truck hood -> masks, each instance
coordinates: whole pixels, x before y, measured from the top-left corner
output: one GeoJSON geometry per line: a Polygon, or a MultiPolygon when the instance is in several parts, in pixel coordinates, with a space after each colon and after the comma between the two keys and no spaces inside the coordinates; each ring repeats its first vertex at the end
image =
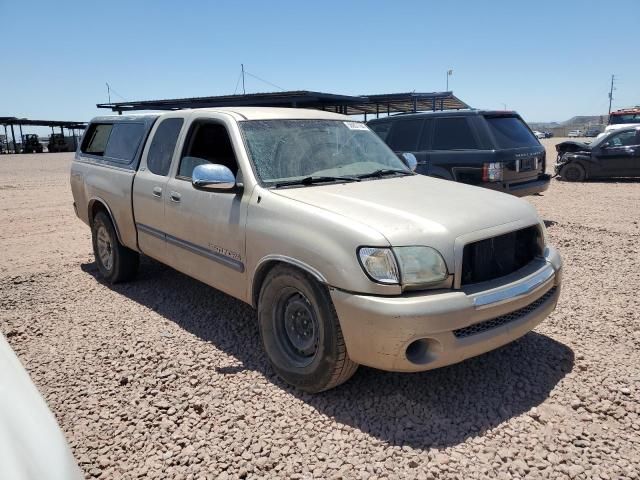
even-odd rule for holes
{"type": "Polygon", "coordinates": [[[393,246],[412,245],[426,245],[439,248],[442,254],[447,249],[453,256],[453,246],[455,239],[461,236],[468,237],[470,233],[505,225],[506,231],[538,223],[539,219],[535,210],[528,202],[506,194],[486,189],[420,175],[408,177],[397,177],[358,182],[272,190],[275,194],[341,215],[357,223],[366,225],[376,230],[393,246]]]}

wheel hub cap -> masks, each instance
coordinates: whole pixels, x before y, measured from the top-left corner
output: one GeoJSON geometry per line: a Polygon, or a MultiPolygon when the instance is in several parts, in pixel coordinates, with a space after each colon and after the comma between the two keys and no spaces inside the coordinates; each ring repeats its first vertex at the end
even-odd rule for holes
{"type": "Polygon", "coordinates": [[[109,234],[104,226],[100,225],[97,232],[97,244],[98,254],[101,262],[105,269],[111,270],[113,263],[113,249],[109,234]]]}
{"type": "Polygon", "coordinates": [[[317,348],[317,336],[316,321],[310,305],[306,299],[300,294],[295,294],[287,300],[284,309],[284,321],[285,331],[289,341],[294,349],[300,354],[304,356],[312,356],[315,352],[317,348]]]}

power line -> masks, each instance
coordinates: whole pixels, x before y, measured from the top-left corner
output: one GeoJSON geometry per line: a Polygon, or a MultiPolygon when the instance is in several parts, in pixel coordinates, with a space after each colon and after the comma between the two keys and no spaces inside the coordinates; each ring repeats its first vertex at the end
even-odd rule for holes
{"type": "Polygon", "coordinates": [[[285,89],[280,86],[277,85],[261,78],[245,70],[244,69],[244,74],[248,75],[264,83],[274,87],[280,90],[285,91],[285,89]]]}
{"type": "Polygon", "coordinates": [[[106,83],[108,92],[109,99],[109,103],[111,103],[110,97],[111,99],[111,93],[115,94],[118,97],[123,101],[128,101],[124,97],[115,90],[113,88],[109,83],[106,83]]]}
{"type": "Polygon", "coordinates": [[[238,77],[234,91],[234,95],[236,94],[238,87],[239,84],[242,77],[242,72],[241,72],[238,77]]]}

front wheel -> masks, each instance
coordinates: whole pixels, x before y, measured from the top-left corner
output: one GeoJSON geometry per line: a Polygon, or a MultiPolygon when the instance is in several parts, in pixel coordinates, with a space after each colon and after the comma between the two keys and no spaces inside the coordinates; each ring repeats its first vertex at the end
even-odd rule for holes
{"type": "Polygon", "coordinates": [[[560,172],[560,176],[563,180],[571,182],[580,182],[584,181],[586,177],[586,173],[584,169],[580,164],[574,163],[569,163],[561,168],[560,172]]]}
{"type": "Polygon", "coordinates": [[[259,326],[265,350],[274,369],[279,376],[288,383],[308,392],[314,393],[330,389],[349,380],[359,366],[349,358],[337,315],[328,291],[325,287],[303,272],[285,265],[276,267],[267,275],[260,292],[258,310],[259,326]]]}
{"type": "Polygon", "coordinates": [[[139,262],[139,257],[138,253],[125,247],[119,242],[113,225],[109,217],[101,211],[96,214],[92,224],[92,241],[95,259],[99,270],[103,278],[111,283],[116,283],[132,279],[137,273],[139,262]]]}

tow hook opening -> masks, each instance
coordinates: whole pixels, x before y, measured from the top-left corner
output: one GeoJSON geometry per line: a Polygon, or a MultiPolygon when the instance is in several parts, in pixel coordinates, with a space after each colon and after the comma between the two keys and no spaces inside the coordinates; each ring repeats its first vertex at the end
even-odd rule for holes
{"type": "Polygon", "coordinates": [[[405,354],[407,359],[412,363],[421,365],[426,364],[436,359],[438,355],[442,350],[442,346],[439,341],[432,338],[422,338],[413,341],[407,346],[405,354]]]}

